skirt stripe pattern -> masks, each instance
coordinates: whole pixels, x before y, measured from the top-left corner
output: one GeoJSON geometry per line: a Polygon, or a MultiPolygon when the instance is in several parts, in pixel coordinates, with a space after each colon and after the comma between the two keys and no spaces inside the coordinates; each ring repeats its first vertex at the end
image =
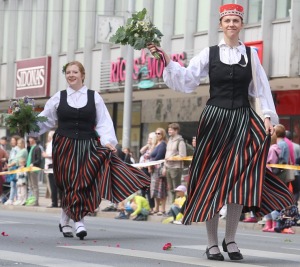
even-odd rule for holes
{"type": "Polygon", "coordinates": [[[274,175],[269,171],[266,172],[266,163],[270,142],[270,136],[265,134],[264,124],[255,111],[250,108],[245,107],[231,110],[209,105],[205,107],[199,121],[199,126],[197,134],[197,145],[191,165],[186,208],[183,223],[188,225],[192,222],[198,222],[207,221],[217,214],[224,205],[230,203],[236,203],[244,206],[244,212],[251,210],[260,214],[266,214],[276,209],[282,209],[293,204],[293,197],[286,186],[274,175]]]}
{"type": "Polygon", "coordinates": [[[125,199],[130,195],[135,192],[150,185],[150,178],[144,174],[144,172],[123,162],[119,157],[112,153],[106,148],[100,146],[99,142],[93,139],[85,140],[72,139],[55,134],[53,141],[53,164],[56,182],[58,187],[62,192],[62,207],[68,216],[75,221],[79,221],[90,212],[94,212],[100,204],[102,198],[118,203],[125,199]]]}

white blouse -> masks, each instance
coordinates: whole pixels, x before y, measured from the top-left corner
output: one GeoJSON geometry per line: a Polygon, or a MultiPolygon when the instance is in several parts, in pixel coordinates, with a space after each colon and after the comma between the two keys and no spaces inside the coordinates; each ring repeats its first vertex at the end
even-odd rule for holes
{"type": "MultiPolygon", "coordinates": [[[[115,132],[112,120],[104,102],[101,96],[96,92],[95,92],[94,96],[95,100],[96,112],[96,124],[95,131],[99,134],[101,143],[104,147],[106,144],[110,144],[114,146],[118,143],[115,132]]],[[[38,124],[40,128],[39,134],[42,134],[55,127],[58,119],[57,114],[57,109],[59,105],[61,92],[59,91],[48,100],[43,111],[38,116],[44,116],[48,118],[47,122],[42,122],[38,124]]],[[[88,88],[84,85],[80,90],[76,91],[69,87],[67,89],[67,101],[68,105],[74,108],[80,108],[84,107],[87,103],[87,92],[88,88]]]]}
{"type": "MultiPolygon", "coordinates": [[[[179,63],[172,61],[165,67],[163,75],[164,82],[171,88],[176,91],[187,93],[193,92],[200,84],[200,80],[208,76],[209,68],[209,46],[200,52],[199,54],[192,58],[189,64],[186,68],[179,65],[179,63]]],[[[253,75],[253,80],[256,76],[256,82],[251,81],[248,91],[251,97],[259,98],[262,112],[265,117],[271,117],[272,124],[278,124],[278,117],[275,108],[268,80],[264,70],[260,62],[256,51],[251,47],[252,59],[254,65],[254,69],[257,75],[253,75]]],[[[232,64],[238,64],[241,59],[241,56],[244,55],[246,63],[248,62],[245,45],[241,41],[239,46],[232,48],[225,44],[224,39],[219,43],[220,51],[220,60],[225,64],[231,65],[232,64]]]]}

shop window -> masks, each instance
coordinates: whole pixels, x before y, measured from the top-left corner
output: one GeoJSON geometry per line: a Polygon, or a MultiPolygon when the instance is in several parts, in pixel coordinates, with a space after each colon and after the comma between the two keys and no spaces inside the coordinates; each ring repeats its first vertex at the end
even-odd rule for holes
{"type": "Polygon", "coordinates": [[[30,57],[32,58],[36,57],[36,30],[38,26],[36,20],[37,22],[37,2],[33,1],[32,4],[32,16],[31,21],[32,19],[31,32],[31,46],[30,57]]]}
{"type": "Polygon", "coordinates": [[[156,27],[161,30],[163,29],[163,20],[164,16],[163,15],[164,1],[159,0],[155,0],[154,3],[154,9],[153,18],[153,22],[156,27]]]}
{"type": "Polygon", "coordinates": [[[54,5],[54,0],[48,0],[48,4],[47,21],[47,30],[46,53],[47,55],[51,55],[52,51],[52,41],[53,25],[54,21],[53,23],[54,5]]]}
{"type": "Polygon", "coordinates": [[[291,0],[277,0],[276,3],[276,19],[281,19],[286,18],[290,16],[289,12],[291,8],[291,0]]]}
{"type": "Polygon", "coordinates": [[[248,19],[247,23],[250,24],[258,23],[261,21],[262,13],[262,0],[252,0],[248,2],[248,19]]]}
{"type": "Polygon", "coordinates": [[[63,2],[63,8],[62,23],[61,48],[61,52],[66,52],[67,50],[68,43],[69,27],[69,20],[70,8],[69,10],[70,4],[70,0],[66,0],[64,1],[63,2]]]}
{"type": "MultiPolygon", "coordinates": [[[[17,36],[16,53],[16,59],[18,60],[22,58],[22,51],[23,43],[22,39],[23,27],[23,12],[22,7],[18,9],[18,13],[17,30],[17,36]]],[[[20,5],[25,5],[22,3],[20,3],[20,5]]]]}
{"type": "Polygon", "coordinates": [[[85,34],[86,16],[87,12],[86,7],[87,4],[85,0],[80,0],[79,11],[79,15],[78,32],[78,43],[77,47],[79,48],[83,48],[84,47],[85,39],[85,34]]]}
{"type": "Polygon", "coordinates": [[[105,13],[105,0],[97,0],[97,15],[104,15],[105,13]]]}
{"type": "Polygon", "coordinates": [[[122,16],[124,15],[123,10],[123,2],[125,1],[121,0],[115,0],[114,3],[114,10],[115,16],[122,16]]]}
{"type": "Polygon", "coordinates": [[[144,9],[143,0],[136,0],[135,3],[135,8],[136,12],[142,11],[143,7],[144,9]]]}
{"type": "Polygon", "coordinates": [[[208,11],[209,9],[210,4],[210,0],[198,0],[198,4],[197,21],[197,32],[206,31],[208,30],[209,16],[210,15],[208,11]]]}
{"type": "Polygon", "coordinates": [[[184,0],[175,0],[175,7],[174,26],[174,35],[177,35],[184,34],[185,28],[185,17],[186,11],[185,13],[187,2],[184,0]]]}

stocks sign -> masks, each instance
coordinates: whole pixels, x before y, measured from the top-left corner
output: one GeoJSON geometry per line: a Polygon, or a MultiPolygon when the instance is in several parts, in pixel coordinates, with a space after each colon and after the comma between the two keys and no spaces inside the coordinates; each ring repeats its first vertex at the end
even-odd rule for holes
{"type": "Polygon", "coordinates": [[[50,90],[50,84],[51,62],[51,57],[41,57],[43,58],[29,59],[25,60],[17,61],[16,66],[17,64],[16,77],[16,89],[15,96],[16,98],[25,96],[34,97],[48,97],[50,90]]]}

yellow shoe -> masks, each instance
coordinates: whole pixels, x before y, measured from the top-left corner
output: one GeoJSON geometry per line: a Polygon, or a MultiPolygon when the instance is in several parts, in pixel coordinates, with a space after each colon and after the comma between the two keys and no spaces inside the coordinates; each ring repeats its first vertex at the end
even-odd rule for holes
{"type": "Polygon", "coordinates": [[[172,215],[171,217],[169,217],[163,220],[162,222],[163,224],[167,224],[173,222],[174,219],[172,215]]]}
{"type": "Polygon", "coordinates": [[[182,213],[178,213],[176,217],[176,221],[180,221],[183,217],[183,214],[182,213]]]}

